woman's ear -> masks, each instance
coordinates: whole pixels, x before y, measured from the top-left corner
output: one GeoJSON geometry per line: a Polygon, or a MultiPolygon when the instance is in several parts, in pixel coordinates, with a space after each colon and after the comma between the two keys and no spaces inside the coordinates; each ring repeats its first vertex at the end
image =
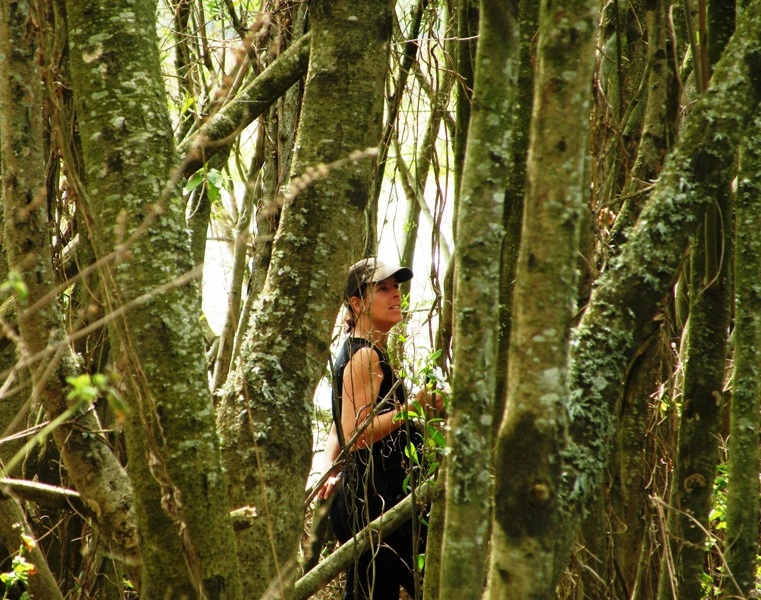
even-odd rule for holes
{"type": "Polygon", "coordinates": [[[362,299],[358,296],[352,296],[349,300],[349,305],[354,315],[359,316],[364,308],[364,303],[362,299]]]}

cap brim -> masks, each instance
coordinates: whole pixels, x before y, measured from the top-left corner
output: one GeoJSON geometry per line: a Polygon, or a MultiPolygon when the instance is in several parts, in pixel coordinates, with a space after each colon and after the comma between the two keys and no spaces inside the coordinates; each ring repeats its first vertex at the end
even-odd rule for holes
{"type": "Polygon", "coordinates": [[[406,267],[392,266],[384,264],[375,270],[368,282],[369,283],[376,283],[384,280],[390,277],[394,277],[397,282],[400,283],[407,282],[413,278],[413,274],[412,270],[406,267]]]}

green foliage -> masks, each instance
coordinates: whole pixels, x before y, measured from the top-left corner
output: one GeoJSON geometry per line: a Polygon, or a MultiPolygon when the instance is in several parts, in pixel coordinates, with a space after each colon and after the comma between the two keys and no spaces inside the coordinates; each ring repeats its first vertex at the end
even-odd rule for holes
{"type": "Polygon", "coordinates": [[[11,269],[8,274],[8,279],[0,285],[0,293],[13,295],[20,304],[25,304],[28,296],[28,289],[20,272],[11,269]]]}
{"type": "Polygon", "coordinates": [[[75,407],[84,408],[93,403],[100,396],[104,394],[119,423],[123,421],[129,410],[118,391],[110,382],[107,375],[97,373],[92,375],[86,374],[67,377],[66,381],[72,387],[67,394],[67,400],[72,401],[75,407]]]}
{"type": "MultiPolygon", "coordinates": [[[[419,447],[410,442],[404,450],[405,455],[416,469],[418,478],[426,479],[434,475],[440,464],[439,457],[444,453],[446,445],[446,439],[441,430],[443,419],[439,417],[430,417],[427,411],[416,398],[407,402],[407,408],[394,417],[395,421],[407,421],[413,424],[418,432],[422,434],[422,442],[419,447]]],[[[429,354],[421,367],[413,371],[410,375],[413,385],[425,389],[432,399],[436,395],[441,397],[444,407],[448,406],[448,395],[441,370],[435,366],[440,354],[440,350],[429,354]]],[[[406,492],[410,492],[411,474],[404,480],[404,488],[406,492]]]]}
{"type": "MultiPolygon", "coordinates": [[[[729,479],[727,463],[721,463],[717,466],[717,470],[712,493],[713,498],[712,509],[709,515],[710,533],[706,540],[706,552],[710,553],[717,550],[720,546],[727,526],[726,520],[727,512],[728,488],[729,479]]],[[[717,563],[713,569],[709,569],[703,573],[701,582],[702,598],[718,598],[723,596],[722,582],[727,576],[723,562],[723,558],[719,552],[717,563]]],[[[756,582],[761,581],[761,554],[757,558],[757,572],[756,582]]],[[[756,592],[761,591],[761,587],[757,583],[756,592]]]]}
{"type": "MultiPolygon", "coordinates": [[[[22,532],[20,536],[22,542],[17,555],[13,558],[10,571],[0,574],[0,581],[4,586],[4,593],[1,600],[7,599],[15,586],[22,586],[26,587],[28,585],[29,577],[37,573],[37,568],[24,557],[25,553],[31,551],[36,545],[34,539],[22,532]]],[[[22,600],[27,600],[32,597],[25,591],[18,597],[22,600]]]]}
{"type": "Polygon", "coordinates": [[[194,190],[203,184],[206,188],[207,193],[209,198],[212,203],[219,202],[221,195],[221,191],[225,188],[226,178],[218,169],[210,168],[208,169],[202,169],[193,174],[188,180],[185,186],[185,191],[189,192],[194,190]]]}
{"type": "Polygon", "coordinates": [[[114,386],[109,381],[108,375],[100,374],[84,374],[76,376],[70,376],[65,379],[71,388],[66,396],[69,401],[69,407],[49,423],[26,443],[3,467],[0,471],[4,475],[12,471],[16,466],[36,444],[41,444],[53,430],[79,412],[87,410],[94,401],[104,394],[118,422],[123,423],[129,409],[114,386]]]}
{"type": "MultiPolygon", "coordinates": [[[[709,515],[709,520],[712,530],[719,531],[726,529],[727,490],[728,484],[728,468],[725,462],[718,465],[713,487],[713,507],[709,515]]],[[[714,537],[708,537],[706,542],[709,549],[715,542],[714,537]]]]}
{"type": "Polygon", "coordinates": [[[206,12],[213,18],[216,20],[222,20],[226,14],[224,4],[221,0],[205,0],[203,4],[206,12]]]}

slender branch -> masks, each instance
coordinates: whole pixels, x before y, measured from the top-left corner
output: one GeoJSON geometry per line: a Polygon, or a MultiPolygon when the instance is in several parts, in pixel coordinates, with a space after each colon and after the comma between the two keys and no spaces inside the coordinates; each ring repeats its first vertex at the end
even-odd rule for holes
{"type": "Polygon", "coordinates": [[[306,74],[309,60],[311,34],[307,33],[286,50],[242,91],[239,97],[229,102],[208,120],[193,137],[185,140],[177,148],[182,160],[180,169],[184,177],[189,176],[204,165],[209,159],[223,148],[231,144],[235,136],[266,110],[296,82],[306,74]]]}
{"type": "Polygon", "coordinates": [[[0,478],[0,498],[4,499],[11,495],[15,496],[23,500],[33,502],[39,506],[56,509],[72,509],[81,513],[89,513],[89,512],[79,493],[73,490],[37,482],[7,478],[0,478]]]}
{"type": "Polygon", "coordinates": [[[350,540],[341,546],[329,557],[303,576],[296,582],[294,592],[290,600],[305,600],[329,582],[340,572],[350,565],[354,558],[373,545],[377,545],[382,539],[394,531],[411,518],[412,512],[413,497],[417,502],[426,503],[435,499],[442,488],[434,486],[430,480],[423,483],[417,490],[416,494],[408,496],[398,504],[370,523],[350,540]]]}

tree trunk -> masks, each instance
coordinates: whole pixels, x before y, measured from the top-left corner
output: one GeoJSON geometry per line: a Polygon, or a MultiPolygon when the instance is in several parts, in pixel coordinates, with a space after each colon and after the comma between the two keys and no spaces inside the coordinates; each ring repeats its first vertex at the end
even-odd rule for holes
{"type": "MultiPolygon", "coordinates": [[[[671,579],[666,568],[662,567],[659,599],[668,600],[675,593],[679,598],[699,600],[702,596],[702,580],[705,558],[705,541],[713,495],[713,486],[719,454],[719,416],[723,398],[727,335],[729,327],[729,270],[731,259],[729,236],[730,227],[718,223],[719,216],[711,205],[704,225],[720,235],[709,239],[705,229],[692,246],[691,283],[691,299],[688,322],[684,334],[687,338],[684,365],[684,384],[677,454],[671,494],[672,515],[669,521],[669,534],[672,539],[672,554],[674,559],[676,591],[671,589],[671,579]]],[[[720,175],[725,187],[716,191],[715,201],[719,204],[723,219],[730,219],[731,210],[728,200],[732,170],[728,169],[720,175]]]]}
{"type": "Polygon", "coordinates": [[[156,37],[155,1],[141,0],[125,9],[99,0],[67,2],[72,80],[81,133],[86,179],[83,207],[101,265],[108,310],[114,314],[110,326],[113,342],[118,341],[114,362],[122,375],[131,411],[125,427],[130,472],[135,491],[143,553],[143,596],[161,598],[167,594],[236,599],[240,593],[225,479],[222,469],[205,369],[204,339],[197,321],[202,309],[198,287],[185,285],[192,267],[183,206],[170,175],[174,166],[173,141],[169,124],[156,37]]]}
{"type": "MultiPolygon", "coordinates": [[[[610,436],[615,428],[614,410],[624,375],[630,362],[653,328],[653,319],[675,276],[690,234],[694,231],[708,203],[717,197],[723,173],[731,170],[734,151],[750,117],[757,110],[761,91],[761,72],[755,58],[761,50],[761,2],[755,0],[739,22],[737,31],[717,67],[708,92],[701,97],[687,117],[679,146],[670,157],[648,203],[620,255],[600,280],[579,329],[572,350],[570,443],[562,450],[566,477],[563,482],[563,496],[568,502],[562,508],[570,532],[577,526],[579,517],[587,508],[600,483],[608,457],[610,436]]],[[[570,550],[570,536],[558,539],[558,551],[567,556],[570,550]]]]}
{"type": "Polygon", "coordinates": [[[556,459],[565,435],[567,355],[576,294],[576,255],[579,244],[579,228],[585,204],[583,176],[589,105],[589,87],[592,76],[598,2],[567,2],[561,11],[543,2],[539,14],[539,33],[530,144],[527,167],[527,190],[516,283],[508,369],[507,403],[497,442],[494,522],[488,596],[492,598],[550,598],[566,558],[554,548],[557,536],[563,534],[565,525],[559,514],[562,466],[556,459]]]}
{"type": "Polygon", "coordinates": [[[616,218],[611,235],[612,252],[617,254],[625,240],[628,229],[635,223],[649,195],[649,190],[661,171],[666,154],[675,143],[676,123],[675,97],[679,91],[673,76],[676,65],[672,63],[667,28],[669,0],[656,0],[647,10],[645,18],[648,39],[647,52],[647,97],[645,103],[642,133],[633,167],[622,192],[623,204],[616,218]]]}
{"type": "MultiPolygon", "coordinates": [[[[66,378],[75,374],[75,363],[67,344],[55,298],[50,292],[54,285],[45,184],[45,167],[41,144],[43,139],[40,76],[37,66],[36,17],[28,3],[4,0],[0,22],[0,54],[6,58],[0,73],[0,120],[2,168],[2,194],[4,202],[4,238],[10,269],[24,276],[21,284],[25,290],[17,299],[20,356],[32,372],[32,398],[40,399],[49,420],[59,419],[69,411],[66,398],[66,378]]],[[[129,481],[101,434],[101,427],[91,410],[77,411],[52,432],[71,480],[98,517],[99,524],[115,555],[133,562],[139,560],[138,537],[129,481]]]]}
{"type": "MultiPolygon", "coordinates": [[[[455,192],[455,204],[454,209],[456,215],[464,166],[467,139],[470,120],[472,94],[474,86],[474,75],[478,40],[479,18],[479,0],[461,0],[455,3],[455,14],[458,40],[456,58],[456,70],[460,79],[456,89],[455,111],[456,115],[455,121],[456,127],[452,142],[453,162],[452,168],[455,192]]],[[[456,228],[454,234],[456,239],[456,228]]]]}
{"type": "Polygon", "coordinates": [[[230,493],[233,506],[254,505],[260,517],[251,528],[238,534],[238,546],[246,597],[259,598],[273,577],[276,590],[286,590],[295,568],[295,553],[303,526],[303,504],[305,484],[311,464],[311,399],[327,361],[331,332],[349,265],[358,258],[363,244],[363,212],[367,202],[373,170],[372,153],[364,151],[380,142],[383,90],[391,27],[391,4],[386,0],[357,3],[349,0],[319,1],[310,7],[313,42],[292,173],[292,192],[286,199],[266,281],[248,335],[242,346],[243,390],[223,398],[218,417],[224,445],[225,462],[231,475],[230,493]]]}
{"type": "Polygon", "coordinates": [[[504,412],[506,397],[509,343],[512,320],[514,285],[519,253],[526,186],[526,166],[529,143],[534,84],[533,46],[537,32],[540,0],[519,1],[519,66],[517,83],[512,90],[512,139],[510,147],[510,158],[507,165],[505,202],[503,219],[505,234],[501,256],[500,290],[499,307],[500,314],[496,388],[492,436],[496,438],[504,412]]]}
{"type": "Polygon", "coordinates": [[[761,169],[761,119],[756,116],[743,141],[741,150],[736,207],[735,304],[735,335],[734,370],[730,418],[728,485],[726,513],[726,564],[733,578],[725,577],[722,586],[726,597],[734,597],[738,593],[748,598],[754,589],[757,565],[759,520],[759,455],[758,432],[761,425],[761,367],[758,362],[758,349],[761,345],[761,295],[758,285],[758,274],[761,268],[761,211],[757,208],[761,190],[757,176],[761,169]]]}
{"type": "Polygon", "coordinates": [[[446,461],[446,512],[441,554],[441,590],[447,597],[480,598],[483,593],[478,583],[485,581],[491,502],[492,423],[497,366],[498,312],[493,310],[499,299],[500,262],[493,257],[499,256],[504,233],[501,225],[504,208],[504,177],[509,154],[512,105],[505,100],[504,88],[515,84],[518,49],[517,4],[513,2],[494,3],[485,1],[481,3],[479,35],[472,108],[457,216],[455,274],[458,297],[454,307],[457,342],[454,350],[451,403],[447,446],[450,452],[446,461]]]}
{"type": "MultiPolygon", "coordinates": [[[[671,551],[674,561],[676,590],[671,590],[672,584],[666,568],[661,569],[660,599],[667,600],[675,593],[681,598],[699,600],[702,596],[706,532],[713,499],[713,487],[719,455],[719,418],[724,399],[723,395],[727,348],[727,337],[730,324],[730,279],[733,247],[731,242],[732,218],[731,181],[735,169],[727,169],[717,178],[715,195],[704,216],[703,227],[692,244],[691,252],[689,317],[684,333],[686,340],[686,355],[684,359],[684,384],[677,454],[671,494],[671,514],[669,520],[671,551]]],[[[705,64],[711,67],[724,47],[719,43],[713,43],[710,58],[707,49],[701,44],[700,55],[706,55],[705,64]]],[[[719,34],[727,31],[720,19],[714,23],[719,34]]],[[[725,45],[729,38],[728,34],[716,36],[725,45]]],[[[733,11],[728,21],[734,23],[733,11]]]]}
{"type": "MultiPolygon", "coordinates": [[[[647,533],[652,524],[653,512],[648,501],[648,496],[661,496],[653,475],[654,465],[663,455],[654,448],[657,431],[655,422],[661,419],[651,399],[657,396],[657,387],[668,381],[673,371],[672,351],[670,347],[670,331],[665,322],[647,342],[640,356],[635,360],[627,377],[619,411],[621,424],[612,453],[610,472],[611,483],[608,495],[611,515],[609,535],[613,565],[609,572],[600,574],[604,580],[615,584],[615,591],[625,598],[632,598],[635,590],[657,577],[657,561],[641,559],[643,555],[648,557],[656,555],[647,533]]],[[[647,593],[649,586],[641,597],[652,598],[656,592],[647,593]]]]}

